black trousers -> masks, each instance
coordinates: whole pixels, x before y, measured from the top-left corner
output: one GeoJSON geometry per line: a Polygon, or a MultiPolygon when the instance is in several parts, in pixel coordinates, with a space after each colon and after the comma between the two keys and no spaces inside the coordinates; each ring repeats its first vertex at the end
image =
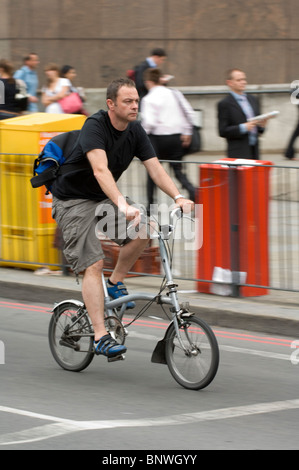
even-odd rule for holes
{"type": "MultiPolygon", "coordinates": [[[[172,160],[176,161],[168,163],[174,171],[175,176],[182,186],[188,193],[188,197],[195,202],[195,189],[192,183],[188,179],[182,168],[182,161],[185,151],[180,138],[180,134],[174,134],[172,135],[149,135],[149,137],[159,160],[172,160]]],[[[148,175],[147,188],[147,192],[148,206],[154,203],[154,199],[155,185],[151,178],[148,175]]]]}
{"type": "Polygon", "coordinates": [[[297,125],[292,134],[286,150],[285,153],[285,157],[289,159],[293,159],[295,155],[294,146],[296,140],[299,136],[299,120],[297,124],[297,125]]]}
{"type": "Polygon", "coordinates": [[[250,148],[251,154],[251,158],[255,160],[259,160],[259,155],[258,146],[256,145],[251,145],[250,148]]]}

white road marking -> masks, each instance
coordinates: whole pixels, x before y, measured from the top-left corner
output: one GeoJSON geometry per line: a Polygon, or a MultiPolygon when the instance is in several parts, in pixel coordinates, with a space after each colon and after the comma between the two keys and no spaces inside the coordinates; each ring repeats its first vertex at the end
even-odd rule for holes
{"type": "Polygon", "coordinates": [[[2,406],[0,406],[0,411],[53,422],[53,423],[40,426],[28,429],[18,432],[5,434],[0,437],[0,446],[6,446],[30,443],[44,440],[76,432],[84,431],[123,428],[136,427],[173,426],[183,425],[207,421],[237,418],[257,414],[261,414],[285,411],[299,408],[299,398],[294,400],[280,401],[269,403],[264,403],[219,409],[201,412],[189,413],[162,417],[143,419],[137,419],[90,421],[78,421],[65,419],[2,406]]]}
{"type": "Polygon", "coordinates": [[[288,354],[277,353],[259,350],[257,350],[245,348],[236,347],[227,345],[219,345],[219,349],[228,352],[239,353],[257,356],[259,356],[271,359],[276,359],[289,361],[291,364],[291,352],[288,354]]]}

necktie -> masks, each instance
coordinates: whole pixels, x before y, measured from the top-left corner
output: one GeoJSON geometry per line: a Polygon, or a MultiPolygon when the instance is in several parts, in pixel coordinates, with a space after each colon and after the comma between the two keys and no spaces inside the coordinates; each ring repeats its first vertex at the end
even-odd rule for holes
{"type": "MultiPolygon", "coordinates": [[[[247,118],[248,119],[253,118],[255,115],[251,106],[246,97],[247,96],[240,96],[240,103],[243,110],[247,118]]],[[[253,138],[252,140],[254,144],[256,139],[257,131],[256,125],[250,132],[250,136],[253,138]]]]}
{"type": "Polygon", "coordinates": [[[254,117],[254,113],[250,104],[245,96],[241,96],[240,99],[242,108],[247,118],[249,119],[254,117]]]}

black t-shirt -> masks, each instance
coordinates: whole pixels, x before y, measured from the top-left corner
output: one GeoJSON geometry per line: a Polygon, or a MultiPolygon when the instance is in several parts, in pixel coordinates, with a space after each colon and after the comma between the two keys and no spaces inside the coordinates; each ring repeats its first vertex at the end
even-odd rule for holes
{"type": "Polygon", "coordinates": [[[75,168],[64,174],[57,177],[52,186],[51,191],[55,197],[62,200],[75,199],[85,199],[101,201],[107,198],[107,197],[100,187],[94,175],[86,155],[90,151],[96,149],[101,149],[105,151],[108,159],[108,167],[116,181],[128,167],[134,157],[138,157],[141,161],[145,161],[156,156],[155,152],[146,134],[139,121],[135,121],[130,123],[127,131],[119,131],[113,127],[108,116],[108,112],[101,110],[86,120],[80,134],[77,142],[67,162],[82,162],[86,161],[86,168],[75,168]],[[127,132],[124,140],[120,146],[114,152],[115,146],[115,142],[122,136],[123,132],[127,132]]]}

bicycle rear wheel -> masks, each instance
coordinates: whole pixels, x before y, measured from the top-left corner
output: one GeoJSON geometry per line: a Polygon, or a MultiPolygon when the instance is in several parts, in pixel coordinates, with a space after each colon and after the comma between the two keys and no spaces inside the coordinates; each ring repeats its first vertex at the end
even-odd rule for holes
{"type": "Polygon", "coordinates": [[[188,389],[197,390],[201,389],[209,385],[214,378],[217,372],[219,363],[219,350],[216,338],[211,328],[202,320],[193,316],[183,319],[179,326],[181,339],[186,350],[183,349],[178,339],[174,324],[170,325],[165,338],[166,342],[165,352],[167,365],[173,377],[179,384],[188,389]]]}
{"type": "Polygon", "coordinates": [[[50,349],[55,360],[63,369],[77,372],[81,371],[87,367],[91,362],[94,356],[93,347],[93,331],[87,313],[79,306],[75,303],[70,302],[66,302],[55,309],[50,321],[48,335],[50,349]]]}

